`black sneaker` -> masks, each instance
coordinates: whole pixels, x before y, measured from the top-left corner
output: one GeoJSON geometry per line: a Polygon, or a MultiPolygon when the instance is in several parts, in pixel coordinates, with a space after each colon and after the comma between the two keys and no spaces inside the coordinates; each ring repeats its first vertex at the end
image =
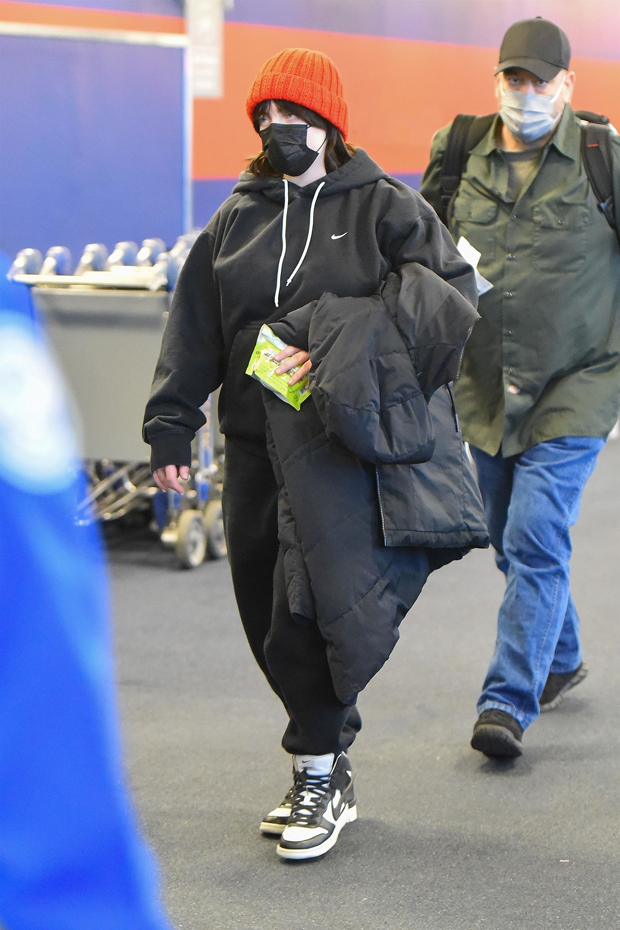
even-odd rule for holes
{"type": "Polygon", "coordinates": [[[272,810],[265,816],[260,825],[260,830],[263,834],[276,835],[281,835],[291,815],[293,800],[296,793],[299,774],[294,771],[294,783],[279,806],[272,810]]]}
{"type": "Polygon", "coordinates": [[[584,680],[588,673],[588,669],[583,661],[576,670],[566,673],[549,673],[547,680],[539,701],[540,712],[544,712],[556,709],[562,701],[567,692],[584,680]]]}
{"type": "Polygon", "coordinates": [[[318,857],[329,851],[335,844],[344,825],[357,819],[357,809],[354,795],[351,765],[345,753],[341,753],[335,761],[330,774],[324,775],[311,775],[305,770],[297,773],[296,788],[292,803],[292,810],[276,851],[282,858],[300,860],[318,857]]]}
{"type": "Polygon", "coordinates": [[[515,718],[503,711],[495,709],[484,710],[475,725],[471,742],[471,747],[490,757],[505,758],[516,758],[522,754],[522,742],[523,729],[515,718]]]}

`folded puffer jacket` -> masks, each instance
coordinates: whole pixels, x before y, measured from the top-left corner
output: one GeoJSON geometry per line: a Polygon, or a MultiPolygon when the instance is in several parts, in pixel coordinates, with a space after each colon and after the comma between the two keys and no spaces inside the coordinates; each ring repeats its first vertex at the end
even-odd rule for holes
{"type": "Polygon", "coordinates": [[[412,263],[389,275],[380,292],[370,297],[340,298],[327,294],[271,326],[288,343],[308,348],[314,365],[310,378],[312,395],[298,412],[264,389],[270,453],[280,489],[278,518],[290,608],[298,621],[316,620],[327,643],[328,658],[336,692],[341,701],[350,704],[387,659],[398,638],[398,625],[419,595],[428,571],[461,557],[472,548],[489,546],[479,490],[462,442],[449,383],[456,377],[465,343],[478,314],[458,292],[422,266],[412,263]]]}

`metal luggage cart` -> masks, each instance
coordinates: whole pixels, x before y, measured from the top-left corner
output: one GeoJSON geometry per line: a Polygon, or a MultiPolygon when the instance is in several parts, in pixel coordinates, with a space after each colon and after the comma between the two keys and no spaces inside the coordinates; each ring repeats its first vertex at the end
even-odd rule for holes
{"type": "Polygon", "coordinates": [[[154,484],[148,463],[137,461],[126,463],[87,459],[85,463],[88,485],[87,495],[78,505],[77,519],[80,523],[98,520],[104,523],[120,519],[132,513],[143,512],[149,519],[151,528],[159,533],[162,544],[175,550],[180,564],[185,568],[194,568],[201,564],[205,558],[218,559],[226,556],[227,552],[222,516],[221,495],[222,456],[216,454],[212,429],[211,399],[202,408],[207,418],[205,426],[198,431],[193,446],[192,464],[186,494],[181,495],[173,491],[163,492],[154,484]]]}
{"type": "Polygon", "coordinates": [[[183,497],[174,491],[160,492],[154,497],[154,515],[160,530],[160,537],[165,546],[174,547],[181,565],[186,568],[197,567],[207,556],[211,559],[218,559],[226,556],[227,550],[223,524],[221,497],[223,470],[223,452],[216,437],[220,435],[215,425],[214,405],[210,398],[202,408],[207,422],[198,432],[193,445],[193,459],[190,474],[191,486],[183,497]]]}
{"type": "Polygon", "coordinates": [[[137,280],[124,288],[115,269],[116,284],[71,280],[50,276],[43,283],[35,273],[13,276],[31,285],[34,305],[45,321],[51,344],[65,377],[81,422],[88,492],[78,509],[79,521],[99,520],[105,523],[126,517],[130,512],[143,512],[166,546],[174,548],[182,567],[197,567],[206,556],[217,559],[226,555],[221,508],[222,465],[221,441],[209,399],[203,409],[208,420],[197,435],[193,448],[193,459],[185,495],[161,492],[154,482],[148,465],[149,448],[141,439],[141,422],[168,312],[170,296],[166,290],[149,290],[137,280]]]}

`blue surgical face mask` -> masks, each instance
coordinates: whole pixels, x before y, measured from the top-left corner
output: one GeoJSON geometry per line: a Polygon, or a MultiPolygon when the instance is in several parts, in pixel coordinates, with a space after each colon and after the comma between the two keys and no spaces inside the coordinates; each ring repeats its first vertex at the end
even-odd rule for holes
{"type": "Polygon", "coordinates": [[[560,118],[561,114],[554,114],[554,105],[564,85],[564,81],[552,97],[534,92],[529,93],[502,88],[502,99],[500,109],[500,117],[513,136],[526,145],[547,135],[552,131],[560,118]]]}

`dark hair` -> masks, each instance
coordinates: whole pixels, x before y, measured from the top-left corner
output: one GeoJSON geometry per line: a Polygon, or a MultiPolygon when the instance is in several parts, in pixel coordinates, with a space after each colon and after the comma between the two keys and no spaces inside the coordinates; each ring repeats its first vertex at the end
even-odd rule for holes
{"type": "MultiPolygon", "coordinates": [[[[253,114],[253,122],[255,130],[259,132],[259,117],[268,115],[270,103],[273,102],[281,113],[298,117],[311,126],[321,128],[326,131],[325,153],[325,165],[327,173],[335,170],[347,162],[356,152],[355,147],[348,145],[344,140],[341,131],[329,121],[311,109],[289,101],[281,100],[265,100],[256,105],[253,114]]],[[[260,152],[257,156],[251,159],[247,170],[256,177],[281,177],[282,175],[273,168],[266,157],[264,152],[260,152]]]]}

